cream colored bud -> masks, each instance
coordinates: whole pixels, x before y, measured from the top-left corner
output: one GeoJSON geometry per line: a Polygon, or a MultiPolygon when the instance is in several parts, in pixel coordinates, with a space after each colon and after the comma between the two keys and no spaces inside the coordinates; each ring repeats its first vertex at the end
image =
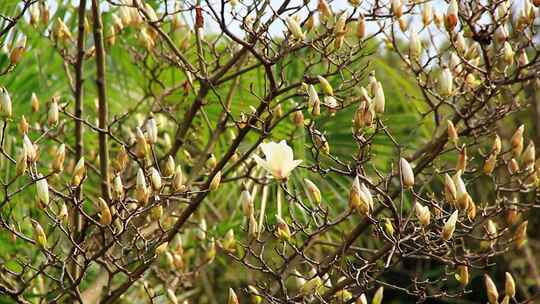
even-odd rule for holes
{"type": "Polygon", "coordinates": [[[225,251],[229,252],[233,252],[236,251],[236,241],[234,231],[233,229],[229,229],[226,234],[224,238],[222,243],[222,247],[225,251]]]}
{"type": "Polygon", "coordinates": [[[112,222],[112,214],[110,209],[107,203],[103,198],[99,197],[98,200],[98,207],[100,214],[100,221],[99,221],[101,225],[110,225],[112,222]]]}
{"type": "Polygon", "coordinates": [[[458,204],[459,207],[463,209],[466,208],[467,198],[468,193],[465,184],[462,179],[461,177],[462,171],[458,171],[453,177],[453,179],[456,189],[456,197],[458,204]]]}
{"type": "Polygon", "coordinates": [[[523,163],[525,167],[525,170],[530,171],[534,169],[535,159],[535,146],[533,141],[531,140],[528,145],[524,152],[522,157],[523,163]]]}
{"type": "Polygon", "coordinates": [[[511,45],[508,41],[505,41],[503,45],[503,59],[506,64],[509,65],[513,64],[514,60],[515,53],[511,45]]]}
{"type": "Polygon", "coordinates": [[[27,157],[25,152],[24,151],[21,153],[19,153],[16,162],[16,172],[17,176],[21,176],[22,175],[26,172],[27,168],[27,157]]]}
{"type": "Polygon", "coordinates": [[[422,44],[416,29],[411,29],[409,36],[409,57],[413,60],[418,60],[421,54],[422,50],[422,44]]]}
{"type": "Polygon", "coordinates": [[[409,24],[409,22],[404,18],[399,18],[398,21],[399,26],[401,31],[404,32],[406,32],[408,28],[409,24]]]}
{"type": "Polygon", "coordinates": [[[214,176],[211,181],[208,189],[209,191],[213,191],[217,190],[221,182],[221,175],[222,175],[221,171],[218,171],[214,176]]]}
{"type": "Polygon", "coordinates": [[[117,172],[123,172],[125,169],[129,160],[129,157],[124,145],[121,145],[118,153],[115,160],[114,159],[113,165],[117,172]]]}
{"type": "Polygon", "coordinates": [[[150,175],[150,179],[152,187],[158,193],[162,186],[162,181],[161,176],[159,172],[155,167],[151,167],[149,170],[150,175]]]}
{"type": "Polygon", "coordinates": [[[240,304],[240,303],[236,294],[232,288],[229,288],[229,291],[228,300],[227,304],[240,304]]]}
{"type": "Polygon", "coordinates": [[[116,175],[113,180],[113,182],[112,195],[114,199],[120,201],[123,199],[124,193],[124,189],[121,177],[120,175],[116,175]]]}
{"type": "Polygon", "coordinates": [[[400,167],[402,178],[403,186],[406,190],[413,187],[415,182],[414,177],[414,173],[409,163],[405,158],[401,158],[400,161],[400,167]]]}
{"type": "Polygon", "coordinates": [[[62,172],[64,167],[65,155],[65,144],[61,144],[56,150],[55,154],[53,159],[52,166],[54,172],[62,172]]]}
{"type": "Polygon", "coordinates": [[[176,168],[175,172],[173,177],[172,184],[174,191],[182,191],[185,189],[183,172],[181,167],[179,164],[176,168]]]}
{"type": "Polygon", "coordinates": [[[445,199],[452,204],[454,204],[457,198],[457,191],[456,186],[453,179],[446,173],[445,172],[444,179],[444,189],[445,199]]]}
{"type": "Polygon", "coordinates": [[[292,119],[295,126],[299,127],[303,127],[304,123],[304,116],[302,112],[303,111],[298,110],[293,113],[292,119]]]}
{"type": "Polygon", "coordinates": [[[506,272],[505,275],[505,295],[506,295],[511,298],[514,298],[516,292],[515,287],[515,282],[512,276],[509,272],[506,272]]]}
{"type": "Polygon", "coordinates": [[[392,13],[396,18],[400,18],[403,14],[403,2],[400,0],[392,0],[391,3],[391,9],[392,13]]]}
{"type": "Polygon", "coordinates": [[[163,168],[163,175],[166,177],[172,176],[174,174],[176,165],[173,158],[170,154],[167,158],[167,159],[163,168]]]}
{"type": "Polygon", "coordinates": [[[146,139],[141,129],[137,127],[135,135],[136,139],[135,148],[135,154],[140,158],[145,158],[148,152],[148,144],[146,139]]]}
{"type": "Polygon", "coordinates": [[[31,104],[32,112],[36,112],[39,111],[39,107],[40,103],[38,98],[36,94],[34,93],[32,93],[31,100],[31,104]]]}
{"type": "Polygon", "coordinates": [[[331,17],[333,14],[326,0],[319,0],[317,8],[319,12],[321,15],[321,19],[324,20],[325,20],[331,17]]]}
{"type": "Polygon", "coordinates": [[[358,304],[368,304],[368,301],[366,296],[363,292],[357,299],[355,303],[358,304]]]}
{"type": "Polygon", "coordinates": [[[441,72],[439,80],[439,84],[440,94],[444,96],[448,96],[452,95],[453,91],[453,77],[451,72],[449,68],[445,67],[441,72]]]}
{"type": "Polygon", "coordinates": [[[136,182],[135,193],[136,199],[141,205],[145,205],[148,201],[149,197],[149,192],[143,170],[139,168],[137,173],[136,182]]]}
{"type": "Polygon", "coordinates": [[[302,29],[299,24],[294,18],[288,17],[285,20],[286,25],[289,31],[294,38],[295,39],[300,41],[304,41],[305,39],[305,35],[302,29]]]}
{"type": "Polygon", "coordinates": [[[49,106],[48,113],[48,122],[49,126],[53,126],[57,124],[59,119],[59,114],[58,97],[53,97],[49,106]]]}
{"type": "Polygon", "coordinates": [[[486,288],[488,299],[490,304],[498,304],[498,299],[499,295],[495,284],[489,275],[485,274],[484,276],[484,280],[486,288]]]}
{"type": "Polygon", "coordinates": [[[374,109],[376,113],[384,113],[385,105],[385,96],[384,91],[380,82],[377,82],[373,99],[374,109]]]}
{"type": "Polygon", "coordinates": [[[79,159],[79,160],[76,165],[73,172],[72,179],[72,186],[79,187],[86,176],[86,172],[85,161],[84,156],[79,159]]]}
{"type": "Polygon", "coordinates": [[[12,103],[11,98],[6,88],[2,87],[0,87],[0,115],[5,118],[11,118],[12,114],[12,103]]]}
{"type": "Polygon", "coordinates": [[[28,162],[32,162],[36,161],[37,156],[37,152],[36,148],[29,138],[25,133],[23,136],[23,148],[25,154],[26,154],[28,162]]]}
{"type": "Polygon", "coordinates": [[[442,234],[441,236],[443,240],[447,241],[451,239],[455,230],[458,217],[458,212],[456,209],[449,218],[448,218],[443,227],[442,234]]]}
{"type": "Polygon", "coordinates": [[[447,120],[447,133],[449,140],[450,140],[455,144],[453,145],[457,145],[459,138],[458,132],[457,131],[452,121],[451,120],[447,120]]]}
{"type": "Polygon", "coordinates": [[[514,158],[512,158],[508,163],[507,168],[511,175],[518,173],[520,169],[517,160],[514,158]]]}
{"type": "Polygon", "coordinates": [[[527,239],[527,231],[528,221],[524,221],[524,222],[520,224],[516,230],[514,238],[515,238],[515,240],[517,248],[521,248],[526,243],[527,239]]]}
{"type": "Polygon", "coordinates": [[[66,223],[68,218],[68,210],[67,205],[63,202],[60,207],[60,209],[58,215],[58,219],[64,223],[66,223]]]}
{"type": "Polygon", "coordinates": [[[315,203],[319,204],[321,202],[321,198],[322,198],[321,192],[317,186],[311,181],[309,179],[305,178],[304,180],[305,182],[306,188],[311,197],[315,203]]]}
{"type": "Polygon", "coordinates": [[[430,22],[431,24],[433,14],[432,9],[431,2],[426,2],[422,10],[422,21],[425,27],[429,26],[430,22]]]}
{"type": "Polygon", "coordinates": [[[419,202],[415,203],[415,212],[416,216],[421,224],[424,226],[428,226],[430,222],[430,219],[431,215],[428,206],[422,206],[419,202]]]}
{"type": "Polygon", "coordinates": [[[243,190],[241,194],[240,201],[241,203],[244,216],[249,217],[254,214],[253,198],[252,197],[249,191],[245,190],[243,190]]]}
{"type": "Polygon", "coordinates": [[[257,237],[259,231],[258,229],[258,225],[256,220],[254,214],[251,214],[249,217],[249,226],[248,233],[249,237],[254,239],[255,238],[257,237]]]}
{"type": "Polygon", "coordinates": [[[209,155],[211,156],[207,159],[206,163],[206,167],[207,166],[209,170],[213,170],[217,164],[217,160],[213,153],[209,155]]]}
{"type": "Polygon", "coordinates": [[[350,208],[356,210],[362,215],[366,215],[370,214],[373,208],[373,199],[371,193],[367,187],[362,183],[361,184],[357,175],[353,181],[353,183],[349,195],[349,204],[350,208]]]}
{"type": "Polygon", "coordinates": [[[150,144],[154,144],[157,142],[158,138],[158,131],[156,119],[152,116],[147,120],[146,124],[146,128],[148,143],[150,144]]]}
{"type": "Polygon", "coordinates": [[[49,203],[49,188],[48,184],[47,179],[40,176],[38,176],[39,180],[36,181],[36,194],[38,201],[38,205],[41,207],[46,207],[49,203]]]}
{"type": "Polygon", "coordinates": [[[502,145],[501,140],[498,134],[495,134],[495,136],[493,144],[491,151],[493,154],[497,155],[501,152],[502,148],[502,145]]]}

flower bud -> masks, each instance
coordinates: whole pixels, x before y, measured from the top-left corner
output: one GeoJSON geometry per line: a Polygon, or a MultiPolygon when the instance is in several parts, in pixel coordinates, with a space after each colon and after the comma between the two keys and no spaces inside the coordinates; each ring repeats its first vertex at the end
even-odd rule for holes
{"type": "Polygon", "coordinates": [[[453,77],[451,72],[449,68],[448,67],[444,67],[440,74],[439,83],[440,94],[444,96],[448,96],[452,95],[453,89],[453,77]]]}
{"type": "Polygon", "coordinates": [[[276,234],[278,238],[284,241],[290,240],[291,237],[291,233],[288,225],[281,217],[277,216],[276,216],[277,221],[276,228],[276,234]]]}
{"type": "Polygon", "coordinates": [[[31,104],[32,112],[37,112],[39,109],[39,100],[36,94],[34,93],[32,93],[31,100],[31,104]]]}
{"type": "Polygon", "coordinates": [[[403,4],[401,0],[392,0],[391,3],[391,9],[392,13],[396,18],[400,18],[403,14],[403,4]]]}
{"type": "Polygon", "coordinates": [[[493,153],[491,153],[485,161],[483,168],[483,172],[487,175],[491,175],[496,165],[497,159],[497,155],[493,153]]]}
{"type": "Polygon", "coordinates": [[[27,161],[32,162],[33,162],[37,160],[37,152],[36,148],[27,135],[28,134],[24,134],[23,137],[23,148],[25,155],[26,153],[27,161]]]}
{"type": "Polygon", "coordinates": [[[211,156],[207,159],[206,164],[206,165],[210,171],[214,169],[217,164],[217,160],[213,153],[209,155],[211,156]]]}
{"type": "Polygon", "coordinates": [[[468,193],[466,189],[466,187],[461,177],[462,171],[457,171],[453,178],[454,183],[456,187],[456,192],[457,206],[461,208],[461,209],[465,209],[467,208],[468,198],[468,193]]]}
{"type": "Polygon", "coordinates": [[[382,304],[384,289],[384,287],[382,286],[378,288],[374,295],[371,303],[374,304],[382,304]]]}
{"type": "Polygon", "coordinates": [[[376,113],[384,113],[385,105],[385,98],[384,91],[380,82],[377,82],[373,99],[374,109],[376,113]]]}
{"type": "Polygon", "coordinates": [[[518,173],[520,169],[517,160],[514,158],[512,158],[508,163],[507,167],[510,174],[512,175],[518,173]]]}
{"type": "Polygon", "coordinates": [[[229,229],[226,234],[222,243],[222,247],[224,250],[228,252],[232,252],[236,251],[236,243],[234,231],[233,229],[229,229]]]}
{"type": "Polygon", "coordinates": [[[6,88],[2,87],[0,87],[0,115],[4,118],[11,118],[12,114],[12,102],[9,94],[6,88]]]}
{"type": "Polygon", "coordinates": [[[408,28],[408,26],[409,24],[405,18],[399,18],[398,21],[399,26],[401,31],[404,32],[406,32],[408,28]]]}
{"type": "Polygon", "coordinates": [[[360,40],[362,40],[365,36],[366,32],[365,31],[366,27],[365,22],[365,18],[363,14],[360,14],[358,18],[356,32],[356,37],[360,40]]]}
{"type": "Polygon", "coordinates": [[[400,160],[400,168],[402,177],[403,187],[406,189],[412,188],[414,185],[414,173],[409,163],[406,159],[402,158],[400,160]]]}
{"type": "Polygon", "coordinates": [[[449,4],[445,18],[445,25],[448,31],[452,31],[456,26],[458,21],[458,5],[456,0],[451,0],[449,4]]]}
{"type": "Polygon", "coordinates": [[[121,145],[118,153],[113,163],[113,166],[118,173],[120,173],[124,171],[126,167],[129,160],[129,157],[125,148],[124,145],[121,145]]]}
{"type": "Polygon", "coordinates": [[[150,179],[152,187],[158,193],[162,186],[162,182],[160,174],[156,168],[155,167],[151,167],[149,170],[150,175],[150,179]]]}
{"type": "Polygon", "coordinates": [[[464,148],[463,146],[459,152],[456,168],[456,171],[465,171],[467,164],[467,159],[468,159],[465,146],[464,148]]]}
{"type": "Polygon", "coordinates": [[[312,138],[315,145],[315,148],[321,152],[322,153],[328,155],[330,152],[330,147],[328,141],[324,135],[319,131],[315,130],[313,130],[312,134],[312,138]]]}
{"type": "Polygon", "coordinates": [[[72,181],[72,186],[76,187],[80,186],[82,182],[86,176],[86,172],[85,161],[84,156],[79,159],[79,160],[76,165],[73,172],[72,181]]]}
{"type": "Polygon", "coordinates": [[[228,300],[227,304],[240,304],[240,303],[236,294],[232,288],[229,288],[229,291],[228,300]]]}
{"type": "Polygon", "coordinates": [[[21,154],[20,152],[16,161],[16,175],[19,176],[23,175],[26,172],[27,168],[27,157],[25,152],[23,151],[21,154]]]}
{"type": "Polygon", "coordinates": [[[167,159],[163,168],[163,175],[166,177],[172,176],[174,174],[175,170],[175,166],[176,166],[173,158],[170,154],[167,158],[167,159]]]}
{"type": "Polygon", "coordinates": [[[302,112],[303,111],[298,110],[293,113],[292,118],[294,125],[298,127],[303,127],[304,123],[304,116],[302,112]]]}
{"type": "Polygon", "coordinates": [[[34,232],[34,240],[39,247],[43,249],[47,247],[47,238],[45,233],[42,227],[37,221],[31,219],[34,232]]]}
{"type": "Polygon", "coordinates": [[[505,219],[507,224],[510,225],[514,225],[517,221],[519,219],[519,215],[517,207],[514,205],[510,205],[512,206],[509,206],[505,213],[505,219]]]}
{"type": "Polygon", "coordinates": [[[27,39],[26,36],[24,36],[18,40],[15,46],[11,51],[10,56],[10,61],[12,65],[14,65],[18,63],[24,54],[24,53],[26,49],[26,43],[27,39]]]}
{"type": "Polygon", "coordinates": [[[66,223],[68,218],[68,210],[67,205],[63,202],[61,206],[58,214],[58,218],[61,222],[66,223]]]}
{"type": "Polygon", "coordinates": [[[209,191],[213,191],[217,190],[221,182],[221,174],[222,176],[221,170],[217,172],[212,179],[209,185],[209,191]]]}
{"type": "Polygon", "coordinates": [[[251,195],[248,190],[243,190],[240,197],[240,201],[242,206],[243,215],[249,218],[254,212],[253,199],[251,195]]]}
{"type": "MultiPolygon", "coordinates": [[[[334,26],[334,32],[336,36],[343,36],[346,32],[346,28],[347,14],[344,10],[339,16],[334,26]]],[[[331,94],[330,94],[328,95],[333,95],[331,94]]]]}
{"type": "Polygon", "coordinates": [[[146,123],[146,128],[148,143],[150,144],[154,144],[157,142],[158,136],[158,131],[156,119],[152,116],[150,116],[146,123]]]}
{"type": "Polygon", "coordinates": [[[135,152],[135,153],[139,158],[144,159],[148,152],[148,146],[147,141],[141,129],[137,127],[135,137],[136,135],[135,152]]]}
{"type": "Polygon", "coordinates": [[[498,299],[499,295],[495,284],[489,275],[485,274],[484,276],[484,280],[487,292],[488,299],[490,304],[498,304],[498,299]]]}
{"type": "Polygon", "coordinates": [[[456,279],[460,284],[463,287],[467,286],[470,280],[468,267],[465,265],[459,265],[457,268],[457,270],[455,276],[456,279]]]}
{"type": "Polygon", "coordinates": [[[305,39],[305,35],[301,28],[299,24],[295,19],[296,18],[287,17],[285,20],[286,25],[289,31],[294,38],[295,39],[303,42],[305,39]]]}
{"type": "Polygon", "coordinates": [[[49,203],[49,189],[47,179],[40,176],[38,176],[39,180],[36,181],[36,194],[38,202],[38,206],[42,208],[46,207],[49,203]]]}
{"type": "Polygon", "coordinates": [[[151,220],[156,221],[156,222],[160,221],[163,215],[163,209],[162,205],[155,205],[151,210],[150,216],[151,220]]]}
{"type": "Polygon", "coordinates": [[[56,149],[52,164],[53,171],[58,173],[63,171],[65,158],[65,144],[62,144],[56,149]]]}
{"type": "Polygon", "coordinates": [[[363,183],[361,184],[359,180],[358,176],[356,176],[353,182],[349,195],[349,204],[350,208],[355,210],[363,215],[369,215],[373,208],[373,199],[371,193],[363,183]]]}
{"type": "Polygon", "coordinates": [[[49,126],[53,126],[56,125],[59,119],[59,114],[58,97],[53,97],[49,106],[48,115],[48,122],[49,126]]]}
{"type": "Polygon", "coordinates": [[[115,200],[121,201],[123,198],[124,194],[124,190],[122,180],[120,175],[116,175],[113,180],[113,182],[112,195],[115,200]]]}
{"type": "Polygon", "coordinates": [[[363,292],[358,299],[357,297],[357,299],[355,303],[358,304],[368,304],[368,301],[366,296],[363,292]]]}
{"type": "Polygon", "coordinates": [[[523,139],[524,125],[521,125],[515,132],[512,137],[511,140],[512,153],[515,157],[519,157],[521,154],[523,150],[523,139]]]}
{"type": "Polygon", "coordinates": [[[384,222],[383,226],[386,234],[390,237],[394,235],[395,230],[391,221],[389,218],[386,218],[384,221],[384,222]]]}
{"type": "Polygon", "coordinates": [[[331,17],[333,14],[326,0],[319,0],[317,8],[319,13],[321,14],[321,20],[325,20],[331,17]]]}
{"type": "Polygon", "coordinates": [[[497,155],[501,152],[502,148],[502,145],[500,137],[499,138],[498,134],[495,134],[495,136],[493,144],[491,151],[491,153],[497,155]]]}
{"type": "Polygon", "coordinates": [[[430,222],[430,217],[431,215],[428,206],[422,206],[420,203],[416,202],[415,205],[415,212],[416,216],[421,224],[424,226],[428,226],[430,222]]]}
{"type": "Polygon", "coordinates": [[[183,191],[185,188],[184,181],[183,172],[180,165],[179,164],[176,168],[173,178],[172,182],[173,190],[178,192],[179,191],[183,191]]]}
{"type": "Polygon", "coordinates": [[[513,64],[515,53],[512,48],[512,47],[508,41],[505,41],[503,45],[503,59],[506,64],[509,65],[513,64]]]}
{"type": "Polygon", "coordinates": [[[103,198],[99,197],[98,200],[98,207],[100,214],[100,221],[99,221],[101,225],[108,225],[112,223],[112,216],[111,211],[107,203],[103,198]]]}
{"type": "Polygon", "coordinates": [[[422,45],[421,41],[418,36],[417,31],[416,29],[412,29],[410,32],[409,37],[409,55],[412,60],[418,60],[422,51],[422,45]]]}
{"type": "Polygon", "coordinates": [[[321,197],[321,192],[317,186],[311,181],[309,179],[305,178],[304,180],[306,185],[306,189],[315,203],[319,204],[321,201],[322,195],[321,197]]]}
{"type": "Polygon", "coordinates": [[[522,160],[525,167],[525,170],[530,171],[534,170],[535,158],[535,149],[534,142],[531,140],[528,145],[523,154],[522,160]]]}
{"type": "Polygon", "coordinates": [[[456,225],[458,217],[458,212],[459,211],[455,210],[445,223],[442,232],[442,239],[446,241],[450,240],[452,237],[455,230],[456,225]]]}
{"type": "Polygon", "coordinates": [[[426,2],[422,10],[422,21],[425,27],[429,26],[430,22],[431,24],[433,14],[432,9],[431,3],[430,2],[426,2]]]}
{"type": "Polygon", "coordinates": [[[456,145],[457,145],[459,138],[458,133],[452,121],[451,120],[447,120],[447,135],[450,141],[451,140],[455,146],[456,145]]]}
{"type": "Polygon", "coordinates": [[[137,173],[135,191],[136,200],[142,205],[146,205],[148,201],[149,197],[149,192],[143,170],[139,168],[137,173]]]}
{"type": "Polygon", "coordinates": [[[322,89],[323,89],[323,92],[327,95],[332,96],[334,95],[332,86],[330,84],[327,79],[321,76],[317,76],[318,79],[322,89]]]}
{"type": "Polygon", "coordinates": [[[521,248],[526,243],[527,239],[527,231],[528,221],[523,221],[517,228],[514,237],[515,238],[516,246],[517,248],[521,248]]]}
{"type": "Polygon", "coordinates": [[[257,238],[258,233],[259,231],[257,222],[254,216],[254,214],[252,214],[248,217],[249,219],[249,226],[248,233],[249,237],[253,239],[257,238]]]}
{"type": "Polygon", "coordinates": [[[253,286],[252,285],[248,285],[248,289],[251,294],[251,298],[253,303],[255,304],[259,304],[261,303],[263,299],[259,294],[260,294],[258,290],[253,286]]]}
{"type": "Polygon", "coordinates": [[[516,292],[515,287],[515,282],[512,276],[509,272],[505,272],[505,295],[506,295],[511,298],[514,298],[516,292]]]}

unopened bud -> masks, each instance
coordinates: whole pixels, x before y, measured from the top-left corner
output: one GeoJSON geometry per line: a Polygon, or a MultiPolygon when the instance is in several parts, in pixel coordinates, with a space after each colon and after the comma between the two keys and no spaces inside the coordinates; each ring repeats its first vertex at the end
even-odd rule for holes
{"type": "Polygon", "coordinates": [[[402,177],[403,185],[405,189],[412,188],[414,185],[415,180],[414,179],[414,173],[409,163],[405,158],[401,158],[400,161],[400,168],[402,177]]]}
{"type": "Polygon", "coordinates": [[[421,224],[424,226],[428,226],[430,222],[430,219],[431,215],[428,206],[422,206],[419,202],[415,203],[415,210],[416,216],[421,224]]]}
{"type": "Polygon", "coordinates": [[[108,225],[112,223],[112,216],[111,211],[107,203],[103,198],[99,197],[98,200],[98,207],[100,214],[100,224],[103,225],[108,225]]]}
{"type": "Polygon", "coordinates": [[[384,291],[384,287],[382,286],[378,288],[374,295],[371,303],[374,304],[382,304],[383,297],[384,291]]]}
{"type": "Polygon", "coordinates": [[[516,292],[515,287],[515,282],[512,276],[509,272],[506,272],[505,275],[505,295],[511,298],[513,298],[514,297],[516,292]]]}
{"type": "Polygon", "coordinates": [[[114,199],[120,201],[123,199],[124,193],[124,189],[121,177],[119,174],[114,177],[113,182],[112,195],[114,199]]]}
{"type": "Polygon", "coordinates": [[[176,168],[173,178],[172,183],[173,189],[176,191],[182,191],[185,189],[183,172],[181,167],[179,164],[176,168]]]}
{"type": "Polygon", "coordinates": [[[448,31],[452,31],[456,26],[458,21],[458,5],[456,0],[451,0],[449,4],[445,18],[445,25],[448,31]]]}
{"type": "Polygon", "coordinates": [[[11,98],[6,88],[4,87],[0,87],[0,115],[4,118],[11,118],[12,114],[12,103],[11,98]]]}
{"type": "Polygon", "coordinates": [[[34,240],[38,246],[42,248],[46,248],[47,246],[47,238],[45,233],[42,227],[37,221],[33,220],[32,219],[32,224],[34,232],[34,240]]]}
{"type": "Polygon", "coordinates": [[[530,171],[534,169],[535,159],[535,146],[533,141],[531,140],[528,145],[523,154],[522,160],[525,167],[525,170],[530,171]]]}
{"type": "Polygon", "coordinates": [[[240,304],[240,303],[236,294],[232,288],[229,288],[229,291],[228,300],[227,304],[240,304]]]}
{"type": "Polygon", "coordinates": [[[527,239],[527,231],[528,221],[523,221],[517,228],[515,234],[515,240],[517,248],[521,248],[526,243],[527,239]]]}
{"type": "Polygon", "coordinates": [[[138,204],[144,205],[148,202],[149,196],[149,192],[143,170],[139,168],[137,173],[136,182],[135,192],[136,200],[140,203],[138,204]]]}
{"type": "Polygon", "coordinates": [[[48,184],[47,179],[40,176],[39,175],[39,180],[36,181],[36,194],[38,202],[38,206],[42,208],[46,207],[49,203],[49,188],[48,184]]]}
{"type": "Polygon", "coordinates": [[[521,154],[523,150],[523,139],[524,125],[521,125],[515,132],[512,137],[511,140],[512,153],[515,157],[519,157],[521,154]]]}
{"type": "Polygon", "coordinates": [[[213,191],[217,190],[221,182],[221,175],[222,175],[221,171],[218,171],[214,176],[211,181],[209,185],[209,191],[213,191]]]}
{"type": "Polygon", "coordinates": [[[489,303],[492,304],[498,304],[498,299],[499,295],[495,284],[489,275],[485,274],[484,276],[484,280],[486,288],[489,303]]]}
{"type": "Polygon", "coordinates": [[[65,153],[65,144],[62,144],[56,149],[52,164],[53,171],[56,172],[62,172],[64,167],[65,153]]]}
{"type": "Polygon", "coordinates": [[[149,169],[150,175],[150,179],[152,187],[158,193],[162,186],[162,182],[161,177],[159,172],[156,168],[152,167],[149,169]]]}
{"type": "Polygon", "coordinates": [[[305,178],[304,180],[306,185],[306,188],[312,199],[318,204],[321,202],[321,197],[322,199],[321,192],[317,186],[311,181],[309,179],[305,178]]]}
{"type": "Polygon", "coordinates": [[[491,153],[485,161],[483,168],[483,172],[487,175],[491,175],[496,165],[497,159],[497,155],[493,153],[491,153]]]}
{"type": "Polygon", "coordinates": [[[321,86],[321,87],[326,95],[334,96],[332,95],[334,95],[332,86],[330,84],[323,76],[317,76],[318,79],[321,86]]]}
{"type": "Polygon", "coordinates": [[[440,74],[439,83],[440,94],[444,96],[448,96],[452,95],[453,89],[453,77],[451,72],[449,68],[448,67],[444,67],[440,74]]]}
{"type": "Polygon", "coordinates": [[[305,35],[302,29],[299,24],[294,18],[288,17],[285,20],[288,29],[291,34],[296,40],[303,41],[305,40],[305,35]]]}
{"type": "Polygon", "coordinates": [[[79,159],[79,160],[76,165],[73,172],[72,181],[72,186],[76,187],[80,186],[82,182],[86,176],[86,172],[85,161],[84,156],[79,159]]]}
{"type": "Polygon", "coordinates": [[[244,216],[245,216],[249,218],[254,212],[253,199],[251,195],[248,190],[243,190],[241,194],[240,201],[241,203],[244,216]]]}
{"type": "Polygon", "coordinates": [[[276,233],[277,237],[282,240],[290,240],[291,236],[291,233],[288,225],[281,217],[277,216],[276,233]]]}
{"type": "Polygon", "coordinates": [[[373,208],[373,199],[371,193],[362,182],[361,184],[357,175],[354,180],[351,188],[349,194],[349,205],[351,209],[355,210],[361,214],[366,215],[370,214],[373,208]]]}
{"type": "Polygon", "coordinates": [[[455,144],[456,146],[459,139],[458,133],[452,121],[451,120],[447,120],[447,133],[449,140],[450,140],[455,144]]]}
{"type": "Polygon", "coordinates": [[[450,240],[452,237],[455,230],[456,225],[458,217],[458,212],[456,209],[449,218],[448,218],[443,227],[442,234],[442,239],[446,241],[450,240]]]}
{"type": "Polygon", "coordinates": [[[459,265],[457,268],[456,274],[455,275],[456,279],[460,284],[463,287],[467,286],[470,280],[468,267],[465,265],[459,265]]]}

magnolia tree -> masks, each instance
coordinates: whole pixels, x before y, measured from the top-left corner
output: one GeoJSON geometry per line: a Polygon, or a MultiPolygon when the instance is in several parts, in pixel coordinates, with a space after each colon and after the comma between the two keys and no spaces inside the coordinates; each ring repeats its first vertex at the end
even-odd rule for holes
{"type": "MultiPolygon", "coordinates": [[[[526,291],[526,274],[513,272],[509,264],[498,264],[499,273],[494,275],[493,264],[501,255],[528,253],[526,216],[534,206],[539,167],[535,155],[535,143],[526,136],[529,125],[514,126],[509,116],[529,106],[540,73],[535,22],[540,1],[361,1],[270,1],[248,0],[206,1],[80,0],[76,3],[39,0],[11,1],[16,8],[3,15],[0,36],[4,49],[1,78],[16,77],[19,67],[48,49],[63,64],[47,79],[57,90],[15,89],[4,82],[0,94],[2,120],[1,153],[3,167],[0,236],[11,239],[13,250],[1,254],[0,293],[9,303],[225,303],[382,303],[398,296],[418,302],[434,299],[455,303],[471,297],[478,303],[523,303],[537,298],[526,291]],[[385,82],[377,79],[372,63],[377,57],[392,61],[398,78],[413,84],[418,95],[405,97],[415,106],[419,119],[406,124],[429,131],[430,136],[403,139],[392,119],[405,114],[393,98],[385,98],[385,82]],[[351,148],[342,154],[329,128],[338,124],[351,148]],[[142,86],[129,86],[126,94],[112,94],[121,84],[120,76],[142,79],[142,86]],[[473,278],[482,280],[480,291],[470,288],[473,278]],[[389,147],[386,154],[379,153],[383,142],[389,147]]],[[[397,89],[396,96],[408,94],[397,89]]]]}

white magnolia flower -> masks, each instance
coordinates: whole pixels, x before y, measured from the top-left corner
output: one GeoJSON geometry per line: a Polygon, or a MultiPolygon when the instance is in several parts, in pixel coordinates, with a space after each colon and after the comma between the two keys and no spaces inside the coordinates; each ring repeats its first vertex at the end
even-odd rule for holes
{"type": "Polygon", "coordinates": [[[278,143],[274,142],[264,143],[260,144],[261,149],[265,156],[265,160],[254,154],[254,158],[258,165],[264,168],[273,175],[274,178],[278,180],[282,180],[287,178],[292,170],[300,164],[303,160],[293,160],[293,151],[291,147],[287,145],[286,141],[284,140],[278,143]]]}

